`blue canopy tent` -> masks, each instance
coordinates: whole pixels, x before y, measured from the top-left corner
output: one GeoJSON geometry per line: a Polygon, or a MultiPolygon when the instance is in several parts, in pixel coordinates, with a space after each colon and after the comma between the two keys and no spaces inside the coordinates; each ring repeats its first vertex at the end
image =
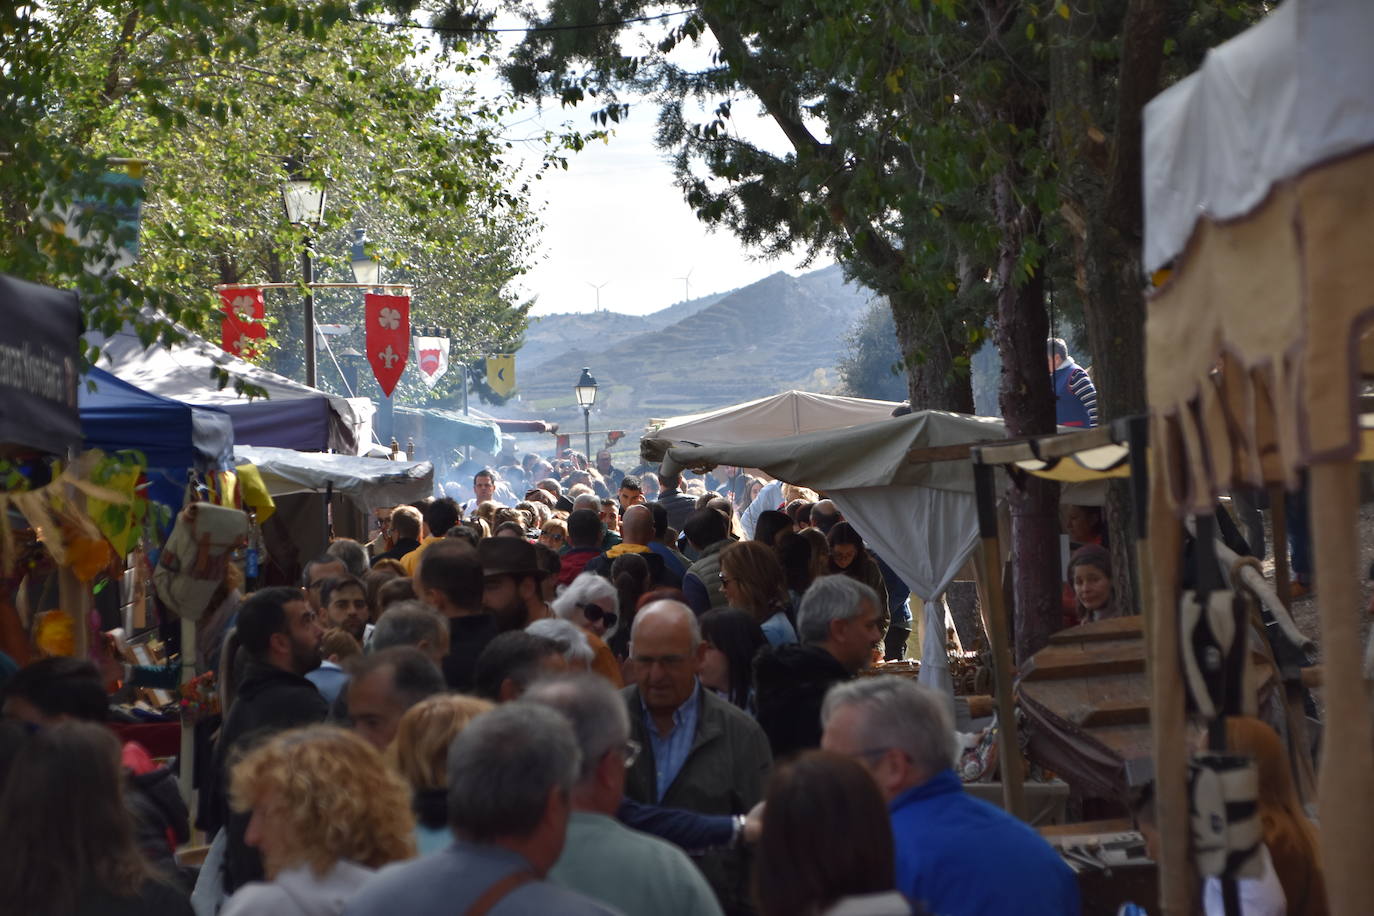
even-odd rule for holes
{"type": "Polygon", "coordinates": [[[372,403],[367,398],[344,398],[311,388],[231,355],[208,341],[185,331],[185,340],[170,346],[146,346],[130,327],[109,337],[87,330],[86,343],[101,346],[100,363],[117,376],[143,390],[196,406],[222,408],[232,419],[237,444],[311,451],[333,450],[350,455],[365,449],[371,440],[372,403]],[[239,395],[232,385],[221,387],[212,374],[217,367],[265,391],[268,396],[251,399],[239,395]]]}
{"type": "Polygon", "coordinates": [[[147,458],[151,500],[176,508],[181,505],[188,469],[215,470],[231,469],[234,431],[229,415],[221,408],[193,406],[143,390],[97,367],[90,367],[78,387],[78,403],[85,446],[111,452],[135,448],[147,458]],[[96,383],[93,392],[87,381],[96,383]]]}

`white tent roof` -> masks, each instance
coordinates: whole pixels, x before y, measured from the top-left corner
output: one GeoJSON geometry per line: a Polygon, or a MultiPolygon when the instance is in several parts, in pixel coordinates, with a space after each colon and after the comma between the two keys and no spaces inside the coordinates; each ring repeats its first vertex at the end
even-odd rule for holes
{"type": "MultiPolygon", "coordinates": [[[[674,443],[667,452],[669,458],[683,468],[705,463],[759,468],[772,476],[794,484],[828,492],[843,489],[897,486],[924,487],[968,494],[975,492],[970,459],[933,462],[907,460],[910,450],[970,444],[1007,438],[1003,420],[937,411],[919,411],[911,414],[839,429],[827,429],[779,438],[699,446],[674,443]]],[[[665,438],[666,429],[653,438],[665,438]]]]}
{"type": "Polygon", "coordinates": [[[1293,177],[1316,164],[1374,144],[1374,56],[1368,44],[1374,33],[1374,4],[1368,0],[1286,0],[1257,25],[1210,52],[1202,68],[1153,99],[1146,108],[1143,147],[1145,212],[1144,268],[1154,272],[1182,252],[1200,215],[1222,221],[1249,213],[1262,202],[1276,183],[1293,177]]]}
{"type": "MultiPolygon", "coordinates": [[[[756,467],[781,480],[825,491],[862,538],[926,603],[927,627],[939,633],[946,623],[938,601],[975,549],[979,537],[971,458],[967,455],[932,461],[930,450],[1006,439],[1003,420],[936,411],[920,411],[841,429],[827,429],[769,440],[695,446],[667,442],[663,465],[683,467],[722,465],[756,467]]],[[[941,641],[930,640],[922,659],[921,681],[951,692],[947,661],[941,641]]],[[[1101,504],[1101,483],[1064,485],[1060,494],[1065,503],[1101,504]]],[[[649,441],[649,454],[666,439],[667,428],[649,441]]]]}
{"type": "Polygon", "coordinates": [[[366,449],[371,439],[371,418],[375,409],[370,399],[340,397],[310,387],[233,356],[206,340],[183,330],[188,339],[171,347],[145,346],[128,326],[108,339],[93,330],[86,333],[86,340],[102,347],[101,368],[142,390],[197,406],[214,406],[226,409],[234,421],[235,443],[306,450],[332,449],[354,455],[366,449]],[[210,372],[215,365],[267,391],[270,397],[251,400],[236,393],[232,385],[220,388],[210,372]]]}
{"type": "Polygon", "coordinates": [[[701,413],[671,418],[652,433],[652,437],[699,444],[718,444],[779,438],[793,435],[854,426],[888,418],[899,404],[894,402],[837,396],[792,390],[777,395],[701,413]]]}
{"type": "Polygon", "coordinates": [[[289,449],[235,445],[234,452],[236,464],[249,463],[257,467],[269,494],[275,497],[304,493],[324,493],[332,483],[333,492],[348,498],[364,511],[416,502],[433,495],[433,468],[430,462],[404,462],[336,454],[298,452],[289,449]]]}

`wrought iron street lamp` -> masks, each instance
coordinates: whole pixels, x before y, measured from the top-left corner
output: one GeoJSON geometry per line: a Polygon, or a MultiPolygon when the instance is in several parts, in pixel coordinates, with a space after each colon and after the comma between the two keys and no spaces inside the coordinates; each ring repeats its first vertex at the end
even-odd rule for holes
{"type": "Polygon", "coordinates": [[[381,264],[371,256],[367,249],[367,232],[365,228],[356,228],[354,232],[354,242],[352,247],[351,262],[352,271],[355,282],[361,284],[369,286],[379,286],[381,277],[381,264]]]}
{"type": "Polygon", "coordinates": [[[575,385],[575,394],[578,404],[584,410],[584,423],[586,456],[590,462],[592,453],[590,445],[590,410],[596,400],[598,388],[596,380],[590,373],[589,367],[584,367],[580,378],[575,385]]]}
{"type": "MultiPolygon", "coordinates": [[[[325,186],[307,176],[303,161],[294,155],[283,159],[288,178],[281,188],[288,221],[295,226],[301,226],[313,231],[319,227],[323,219],[326,197],[325,186]]],[[[316,361],[315,316],[313,291],[314,275],[311,251],[312,237],[308,231],[302,253],[302,273],[306,290],[304,304],[305,380],[309,387],[317,386],[316,361]]]]}

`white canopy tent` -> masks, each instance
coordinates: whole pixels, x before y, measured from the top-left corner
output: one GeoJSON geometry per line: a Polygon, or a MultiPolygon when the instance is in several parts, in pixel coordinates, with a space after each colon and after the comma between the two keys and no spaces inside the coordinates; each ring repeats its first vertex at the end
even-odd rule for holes
{"type": "Polygon", "coordinates": [[[366,451],[372,440],[371,420],[375,407],[368,398],[346,398],[315,389],[238,358],[206,340],[186,332],[186,340],[170,347],[144,345],[132,328],[127,327],[109,338],[90,330],[85,335],[88,342],[103,347],[99,367],[142,390],[196,406],[212,406],[226,409],[233,421],[236,444],[318,451],[328,449],[351,455],[366,451]],[[220,388],[211,373],[216,366],[265,390],[269,397],[251,400],[238,394],[232,385],[220,388]]]}
{"type": "MultiPolygon", "coordinates": [[[[979,533],[973,471],[966,445],[1006,439],[1002,420],[935,411],[922,411],[860,425],[765,440],[694,446],[651,439],[645,454],[662,454],[664,469],[729,465],[758,468],[786,482],[826,492],[855,529],[925,603],[927,633],[944,633],[946,610],[942,596],[978,545],[979,533]]],[[[953,693],[942,640],[929,638],[923,645],[921,682],[953,693]]],[[[1064,501],[1088,504],[1101,501],[1100,491],[1091,485],[1066,485],[1064,501]]]]}
{"type": "Polygon", "coordinates": [[[891,417],[893,409],[900,406],[897,402],[863,399],[790,390],[777,395],[700,413],[675,417],[662,422],[651,434],[655,438],[701,445],[772,439],[869,423],[891,417]]]}
{"type": "Polygon", "coordinates": [[[288,449],[266,447],[234,446],[235,464],[247,463],[256,466],[269,493],[273,498],[304,493],[323,493],[329,490],[347,498],[361,511],[369,514],[375,509],[416,502],[429,497],[433,490],[433,466],[428,462],[406,462],[336,454],[299,452],[288,449]]]}

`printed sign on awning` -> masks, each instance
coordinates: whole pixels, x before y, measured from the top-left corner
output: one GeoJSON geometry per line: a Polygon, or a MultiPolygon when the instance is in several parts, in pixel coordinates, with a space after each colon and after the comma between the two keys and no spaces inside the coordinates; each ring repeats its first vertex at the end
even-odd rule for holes
{"type": "Polygon", "coordinates": [[[83,444],[77,401],[79,338],[83,330],[80,306],[74,292],[54,289],[0,274],[0,405],[0,443],[60,455],[83,444]]]}
{"type": "Polygon", "coordinates": [[[366,347],[367,357],[376,378],[384,393],[390,397],[404,370],[410,351],[409,297],[368,293],[365,297],[366,347]]]}

